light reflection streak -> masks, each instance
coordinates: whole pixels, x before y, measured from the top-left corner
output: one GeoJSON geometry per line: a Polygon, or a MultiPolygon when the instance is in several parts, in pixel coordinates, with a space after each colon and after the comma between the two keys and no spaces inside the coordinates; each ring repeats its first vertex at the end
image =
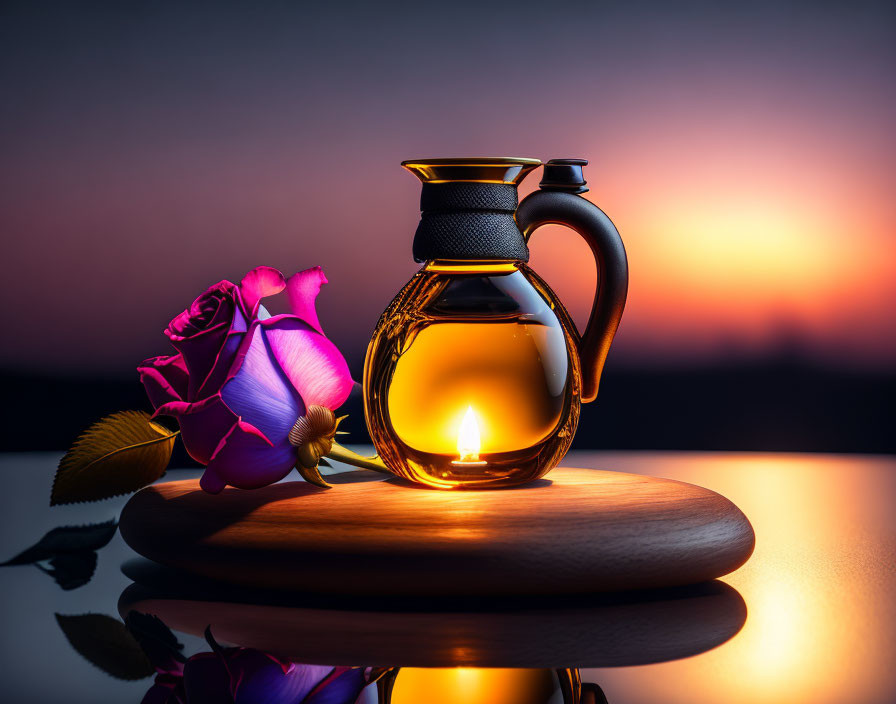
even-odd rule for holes
{"type": "MultiPolygon", "coordinates": [[[[724,580],[741,592],[748,606],[746,626],[732,641],[712,651],[680,662],[615,670],[588,670],[582,672],[584,679],[600,682],[612,702],[614,688],[629,702],[813,702],[883,702],[894,680],[891,659],[896,639],[893,617],[896,589],[892,566],[896,551],[896,524],[891,516],[892,496],[896,495],[896,459],[774,455],[684,455],[655,465],[652,474],[700,484],[722,493],[739,505],[750,519],[756,532],[756,552],[745,566],[724,580]]],[[[610,459],[604,463],[625,471],[625,462],[610,459]]]]}

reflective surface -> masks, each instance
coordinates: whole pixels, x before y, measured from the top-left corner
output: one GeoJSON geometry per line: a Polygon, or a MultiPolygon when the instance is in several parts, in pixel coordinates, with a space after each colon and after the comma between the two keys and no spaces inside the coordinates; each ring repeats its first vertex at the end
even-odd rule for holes
{"type": "MultiPolygon", "coordinates": [[[[609,702],[891,702],[896,691],[896,674],[891,663],[896,644],[896,521],[891,508],[896,489],[896,462],[893,458],[793,455],[606,453],[571,453],[563,464],[657,475],[703,485],[732,499],[750,517],[756,533],[756,552],[744,567],[722,580],[746,607],[745,620],[688,650],[659,650],[662,637],[687,635],[681,624],[663,629],[663,613],[672,619],[695,601],[683,601],[669,609],[656,605],[664,599],[639,600],[628,594],[625,604],[593,604],[588,608],[616,621],[616,637],[604,641],[599,652],[608,657],[614,647],[628,659],[579,661],[581,681],[599,684],[609,702]]],[[[28,564],[0,569],[0,639],[4,673],[4,699],[23,702],[139,702],[154,682],[150,676],[131,681],[115,679],[90,663],[72,647],[55,615],[104,614],[119,623],[118,600],[133,582],[120,571],[121,564],[133,556],[116,535],[103,547],[104,527],[78,541],[79,549],[54,564],[46,552],[40,570],[28,564]],[[82,573],[92,551],[98,555],[96,573],[85,585],[59,576],[82,573]]],[[[0,462],[5,491],[0,519],[0,559],[7,560],[34,545],[52,528],[114,520],[126,498],[94,504],[49,508],[48,497],[57,455],[5,455],[0,462]]],[[[410,615],[379,613],[379,621],[367,623],[396,658],[395,636],[402,619],[426,619],[441,627],[413,647],[432,656],[431,666],[472,632],[456,614],[428,610],[420,603],[410,615]]],[[[559,702],[544,670],[558,664],[532,660],[513,682],[532,681],[528,692],[542,701],[559,702]]],[[[500,680],[502,672],[465,675],[463,670],[408,671],[402,698],[428,676],[461,682],[500,680]]],[[[185,624],[170,624],[187,657],[211,651],[206,639],[185,624]]],[[[316,614],[318,626],[341,623],[336,608],[310,596],[300,607],[316,614]]],[[[570,641],[583,654],[606,633],[593,623],[570,641]]],[[[525,620],[525,609],[484,613],[480,620],[505,621],[507,632],[525,620]]],[[[539,643],[544,630],[536,624],[515,633],[513,640],[539,643]]],[[[497,636],[482,652],[508,655],[497,636]]],[[[702,617],[691,619],[696,640],[706,636],[702,617]]],[[[211,615],[210,593],[194,595],[211,615]]],[[[171,471],[165,479],[195,476],[196,472],[171,471]]],[[[326,663],[326,665],[376,665],[372,662],[326,663]]],[[[302,655],[314,653],[314,643],[306,643],[302,655]]],[[[562,613],[567,604],[544,606],[562,613]]]]}

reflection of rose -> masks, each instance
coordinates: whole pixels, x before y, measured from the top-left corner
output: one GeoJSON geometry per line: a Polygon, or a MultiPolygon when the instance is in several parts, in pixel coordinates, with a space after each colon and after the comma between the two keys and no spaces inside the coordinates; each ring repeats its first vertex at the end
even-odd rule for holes
{"type": "Polygon", "coordinates": [[[186,310],[171,321],[165,333],[178,351],[177,355],[148,359],[137,368],[156,413],[177,416],[187,452],[207,467],[200,483],[205,490],[216,494],[228,484],[241,488],[256,488],[282,479],[298,461],[297,448],[290,442],[289,433],[312,405],[335,411],[346,399],[353,385],[346,362],[336,347],[323,334],[314,305],[321,285],[327,281],[320,267],[297,273],[287,281],[278,270],[260,266],[249,273],[237,286],[226,280],[211,287],[186,310]],[[261,299],[286,290],[292,314],[272,316],[260,305],[261,299]]]}
{"type": "Polygon", "coordinates": [[[182,672],[159,672],[153,685],[142,700],[142,704],[353,704],[362,696],[362,690],[371,683],[369,671],[356,668],[316,666],[282,662],[272,656],[256,650],[244,648],[218,648],[213,652],[200,653],[190,658],[183,666],[182,672]]]}

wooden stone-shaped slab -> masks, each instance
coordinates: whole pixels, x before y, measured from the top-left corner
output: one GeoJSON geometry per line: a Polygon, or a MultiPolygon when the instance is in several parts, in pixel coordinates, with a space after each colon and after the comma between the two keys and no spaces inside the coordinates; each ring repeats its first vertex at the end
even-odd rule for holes
{"type": "Polygon", "coordinates": [[[121,535],[136,552],[158,563],[238,585],[340,594],[437,596],[444,595],[563,594],[666,587],[695,583],[725,575],[742,565],[753,551],[754,535],[748,520],[734,504],[712,491],[689,484],[645,476],[585,469],[557,468],[544,481],[505,490],[445,491],[420,488],[407,483],[359,472],[328,491],[300,481],[276,484],[253,492],[228,489],[216,496],[203,493],[194,480],[163,483],[141,490],[127,503],[120,520],[121,535]]]}

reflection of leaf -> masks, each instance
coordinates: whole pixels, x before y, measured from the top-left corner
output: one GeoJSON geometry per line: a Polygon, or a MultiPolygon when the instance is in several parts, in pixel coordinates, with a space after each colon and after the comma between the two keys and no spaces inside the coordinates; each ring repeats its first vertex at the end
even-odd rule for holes
{"type": "Polygon", "coordinates": [[[55,528],[48,532],[34,545],[8,561],[0,564],[0,566],[26,564],[50,559],[61,553],[76,553],[86,551],[95,551],[105,546],[115,534],[117,524],[115,519],[102,523],[80,526],[64,526],[55,528]]]}
{"type": "Polygon", "coordinates": [[[156,616],[131,610],[125,618],[125,625],[158,671],[171,672],[181,669],[178,664],[186,662],[186,657],[182,654],[183,646],[163,621],[156,616]]]}
{"type": "Polygon", "coordinates": [[[46,568],[39,564],[35,565],[40,569],[51,576],[63,590],[72,590],[87,584],[93,576],[97,562],[97,553],[92,550],[79,553],[69,553],[60,555],[51,559],[49,563],[50,569],[46,568]]]}
{"type": "Polygon", "coordinates": [[[95,570],[97,562],[97,551],[107,545],[115,534],[117,527],[115,519],[104,523],[82,526],[67,526],[55,528],[47,533],[37,543],[6,562],[0,563],[0,567],[35,563],[40,570],[52,576],[62,589],[67,590],[75,589],[89,582],[95,570]],[[39,563],[48,562],[47,566],[39,563]]]}
{"type": "Polygon", "coordinates": [[[99,500],[132,492],[155,481],[163,474],[170,460],[177,431],[171,431],[154,421],[145,412],[127,411],[110,415],[89,427],[76,441],[60,462],[51,493],[51,505],[99,500]]]}
{"type": "Polygon", "coordinates": [[[154,669],[149,659],[140,646],[121,621],[102,614],[87,614],[68,616],[56,614],[57,621],[71,646],[82,656],[97,667],[115,678],[127,680],[136,680],[148,677],[154,673],[154,669]]]}

